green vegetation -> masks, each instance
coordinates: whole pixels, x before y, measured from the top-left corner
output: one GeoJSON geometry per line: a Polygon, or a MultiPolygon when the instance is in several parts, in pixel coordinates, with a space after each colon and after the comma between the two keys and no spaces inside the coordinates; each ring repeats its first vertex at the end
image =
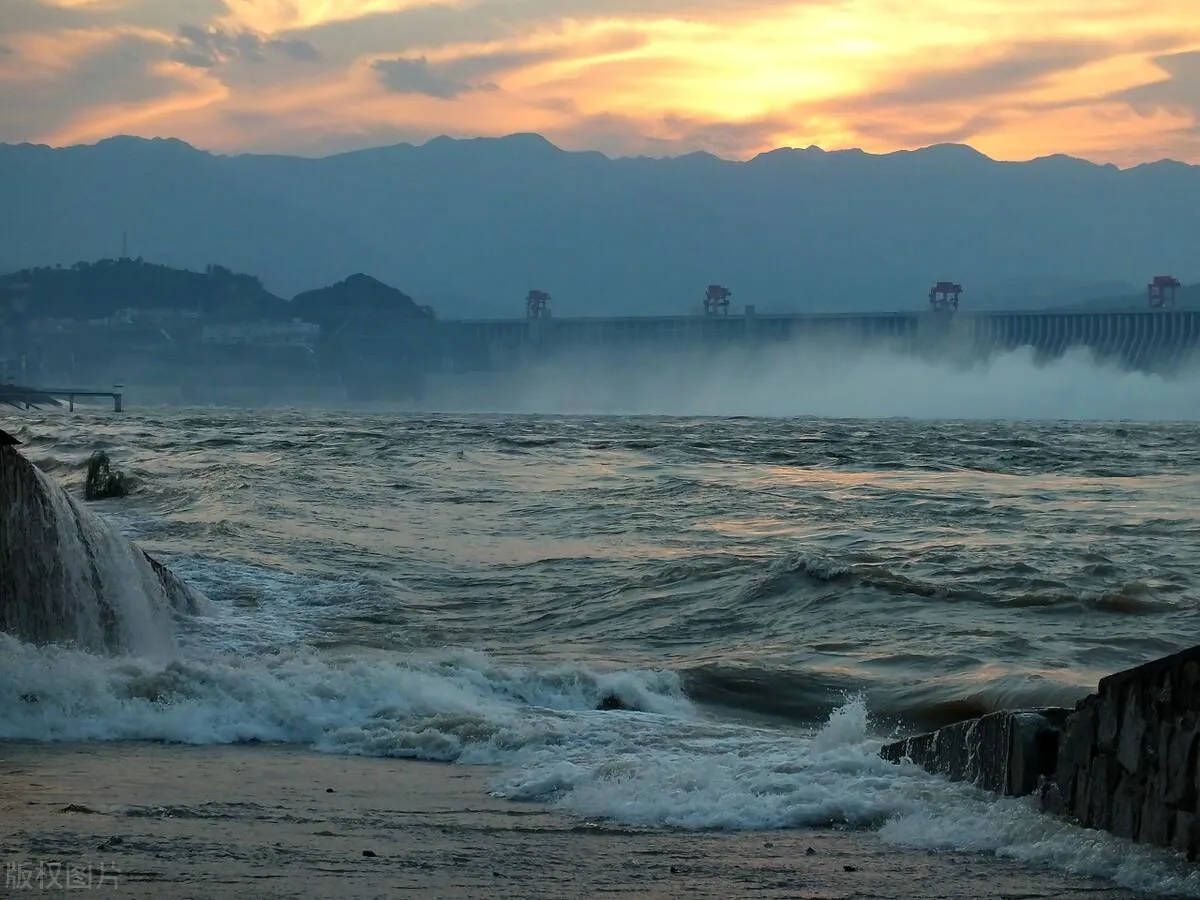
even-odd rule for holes
{"type": "Polygon", "coordinates": [[[367,275],[356,274],[331,286],[302,293],[291,301],[272,295],[255,276],[235,272],[220,265],[208,265],[202,273],[126,258],[77,263],[69,267],[38,267],[0,276],[0,327],[38,318],[89,320],[109,318],[126,309],[166,311],[170,310],[193,314],[206,321],[290,321],[296,317],[333,331],[353,323],[357,328],[402,320],[433,320],[433,309],[416,304],[410,296],[367,275]]]}
{"type": "Polygon", "coordinates": [[[379,324],[405,320],[432,320],[435,314],[429,306],[419,306],[406,294],[360,272],[331,286],[298,294],[292,301],[293,316],[319,324],[326,333],[348,330],[370,329],[379,324]]]}
{"type": "Polygon", "coordinates": [[[123,309],[172,309],[190,311],[216,319],[276,318],[288,316],[288,302],[269,293],[257,277],[233,272],[221,266],[209,265],[204,272],[184,270],[134,259],[122,258],[77,263],[69,267],[45,267],[26,269],[0,277],[0,309],[6,310],[8,319],[46,318],[97,319],[110,317],[123,309]]]}

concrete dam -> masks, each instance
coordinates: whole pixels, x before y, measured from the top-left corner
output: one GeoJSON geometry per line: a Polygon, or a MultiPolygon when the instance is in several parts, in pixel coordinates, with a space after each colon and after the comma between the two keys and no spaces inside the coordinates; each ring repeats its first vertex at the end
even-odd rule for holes
{"type": "Polygon", "coordinates": [[[1099,359],[1130,369],[1168,373],[1182,366],[1200,348],[1200,310],[1159,309],[1100,311],[955,312],[945,310],[854,314],[757,314],[749,306],[743,314],[604,318],[554,318],[542,307],[523,319],[442,321],[436,325],[440,339],[424,351],[441,354],[444,369],[452,371],[506,371],[528,362],[567,354],[615,352],[658,352],[672,347],[701,349],[779,347],[791,344],[853,349],[885,348],[897,352],[969,362],[1027,346],[1039,360],[1051,360],[1074,348],[1084,348],[1099,359]]]}

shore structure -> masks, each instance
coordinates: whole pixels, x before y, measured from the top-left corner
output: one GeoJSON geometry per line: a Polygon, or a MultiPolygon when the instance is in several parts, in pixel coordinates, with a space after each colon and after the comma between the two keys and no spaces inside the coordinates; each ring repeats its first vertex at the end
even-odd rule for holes
{"type": "Polygon", "coordinates": [[[1035,795],[1042,809],[1087,827],[1105,830],[1132,841],[1179,850],[1190,860],[1200,860],[1200,649],[1199,645],[1101,679],[1097,690],[1070,709],[1056,708],[995,713],[885,745],[880,755],[895,762],[910,761],[930,771],[1008,796],[1035,795]]]}

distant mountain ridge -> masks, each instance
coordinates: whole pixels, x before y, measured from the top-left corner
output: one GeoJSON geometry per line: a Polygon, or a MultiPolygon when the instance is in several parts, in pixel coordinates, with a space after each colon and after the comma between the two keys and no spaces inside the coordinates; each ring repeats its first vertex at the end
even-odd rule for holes
{"type": "Polygon", "coordinates": [[[548,290],[556,315],[693,313],[710,281],[731,287],[735,309],[752,302],[761,312],[922,308],[930,283],[947,278],[964,283],[963,309],[1071,306],[1099,298],[1114,284],[1141,285],[1157,273],[1200,282],[1200,167],[1167,161],[1123,169],[1058,155],[1021,163],[993,161],[969,147],[950,144],[877,156],[854,150],[779,149],[739,163],[700,153],[674,158],[608,158],[596,152],[565,152],[535,134],[493,139],[435,139],[423,145],[393,145],[318,159],[262,155],[218,156],[173,139],[112,138],[91,146],[0,145],[0,271],[116,255],[126,234],[130,254],[164,265],[200,269],[211,261],[259,276],[270,294],[291,295],[314,284],[331,284],[348,272],[368,271],[437,309],[440,316],[520,316],[529,288],[548,290]]]}

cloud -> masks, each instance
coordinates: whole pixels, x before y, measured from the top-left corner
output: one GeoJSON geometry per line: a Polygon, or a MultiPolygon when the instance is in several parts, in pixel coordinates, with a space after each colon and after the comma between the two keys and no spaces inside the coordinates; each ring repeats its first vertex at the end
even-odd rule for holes
{"type": "Polygon", "coordinates": [[[1112,98],[1127,102],[1138,114],[1147,115],[1157,110],[1182,111],[1200,117],[1200,50],[1159,56],[1154,59],[1155,65],[1169,77],[1114,94],[1112,98]]]}
{"type": "Polygon", "coordinates": [[[165,43],[140,33],[100,34],[66,32],[56,38],[21,47],[14,57],[21,77],[0,78],[0,141],[40,139],[69,128],[81,117],[118,105],[127,108],[150,108],[181,89],[180,81],[156,67],[165,58],[165,43]]]}
{"type": "Polygon", "coordinates": [[[179,21],[211,21],[228,13],[224,0],[122,0],[115,2],[107,0],[85,3],[55,3],[50,0],[0,0],[4,12],[0,16],[0,34],[18,34],[70,29],[150,29],[170,33],[179,21]]]}
{"type": "Polygon", "coordinates": [[[307,41],[295,38],[283,39],[271,38],[246,30],[232,31],[219,27],[203,27],[192,25],[181,25],[171,55],[172,59],[185,65],[200,68],[212,68],[232,61],[265,62],[269,54],[278,53],[292,60],[302,62],[320,62],[321,55],[314,45],[307,41]]]}
{"type": "Polygon", "coordinates": [[[401,94],[419,94],[442,99],[454,99],[465,93],[477,91],[493,91],[499,88],[493,83],[473,84],[448,74],[443,67],[431,65],[425,57],[412,59],[400,58],[389,60],[379,60],[373,63],[373,68],[379,73],[382,84],[390,91],[401,94]]]}
{"type": "Polygon", "coordinates": [[[1174,13],[1194,0],[1043,0],[1036,6],[997,0],[476,0],[1,0],[0,41],[0,81],[26,85],[0,99],[0,133],[30,140],[95,135],[102,127],[179,137],[213,149],[330,152],[395,139],[419,141],[443,133],[465,136],[535,130],[572,149],[663,155],[701,150],[741,159],[778,146],[860,147],[879,152],[950,141],[969,142],[998,159],[1066,152],[1125,162],[1151,153],[1200,160],[1194,128],[1200,115],[1200,23],[1174,13]],[[142,40],[125,63],[99,60],[121,33],[142,40]]]}
{"type": "Polygon", "coordinates": [[[983,62],[916,73],[904,79],[899,85],[868,93],[848,101],[838,101],[842,108],[919,106],[965,100],[977,103],[987,98],[1028,89],[1061,72],[1074,70],[1113,54],[1114,48],[1111,44],[1093,41],[1081,42],[1042,41],[1002,47],[995,58],[983,62]]]}
{"type": "Polygon", "coordinates": [[[372,65],[385,88],[397,94],[421,94],[442,99],[453,99],[467,93],[499,90],[498,84],[493,80],[503,75],[553,61],[586,58],[589,54],[622,52],[637,49],[646,43],[639,34],[626,32],[602,35],[594,39],[567,43],[560,41],[538,46],[475,50],[467,49],[432,62],[425,56],[376,60],[372,65]]]}
{"type": "Polygon", "coordinates": [[[563,123],[546,127],[544,132],[557,144],[567,149],[594,149],[615,156],[629,155],[672,156],[696,152],[705,152],[723,158],[743,158],[766,146],[775,146],[777,137],[793,128],[795,123],[788,119],[771,116],[739,121],[717,121],[674,115],[643,117],[609,112],[590,115],[580,114],[570,100],[547,103],[548,108],[564,115],[563,123]]]}

